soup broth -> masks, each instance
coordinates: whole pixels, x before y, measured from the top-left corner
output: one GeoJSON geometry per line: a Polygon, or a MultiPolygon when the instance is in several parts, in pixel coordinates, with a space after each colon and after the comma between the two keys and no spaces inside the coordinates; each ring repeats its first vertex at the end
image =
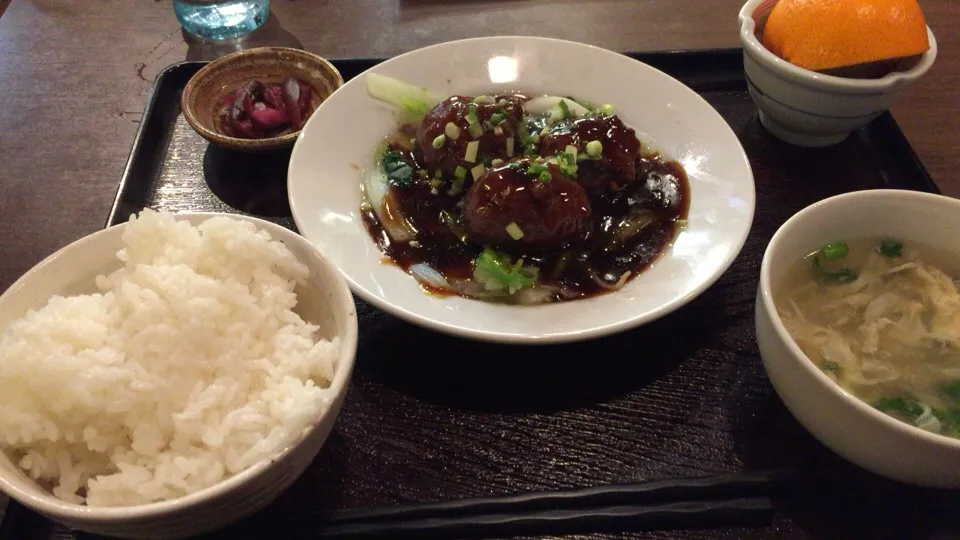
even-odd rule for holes
{"type": "Polygon", "coordinates": [[[830,244],[798,260],[775,289],[775,303],[786,328],[800,348],[823,372],[861,400],[898,419],[934,433],[960,438],[960,296],[955,279],[960,273],[960,257],[922,245],[872,238],[830,244]]]}

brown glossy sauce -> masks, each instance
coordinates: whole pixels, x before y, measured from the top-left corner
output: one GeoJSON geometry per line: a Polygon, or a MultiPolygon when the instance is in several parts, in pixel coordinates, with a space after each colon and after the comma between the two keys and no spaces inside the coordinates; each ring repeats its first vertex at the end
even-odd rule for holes
{"type": "MultiPolygon", "coordinates": [[[[657,154],[639,151],[629,163],[621,162],[607,174],[588,173],[592,163],[581,164],[582,177],[586,183],[591,178],[603,186],[586,187],[591,210],[587,232],[576,240],[552,249],[520,249],[517,244],[492,246],[524,259],[524,264],[539,267],[539,283],[558,288],[553,300],[568,300],[601,294],[618,288],[647,268],[673,240],[678,230],[678,221],[686,218],[689,205],[689,182],[680,163],[665,160],[657,154]],[[643,225],[637,235],[625,234],[624,222],[643,225]],[[629,173],[634,180],[619,183],[612,177],[629,173]]],[[[463,239],[444,220],[443,215],[452,215],[462,219],[464,195],[472,182],[469,178],[461,193],[449,194],[449,183],[431,186],[430,181],[419,181],[408,187],[391,186],[386,203],[416,230],[416,239],[410,243],[392,241],[369,204],[363,207],[361,213],[366,228],[389,261],[406,270],[419,262],[430,265],[450,281],[471,279],[474,261],[485,247],[463,239]]],[[[406,126],[388,140],[391,149],[402,152],[405,161],[416,170],[422,170],[422,153],[410,144],[411,127],[406,126]]],[[[565,145],[571,142],[563,130],[557,129],[557,144],[565,145]]],[[[488,170],[488,174],[508,173],[508,162],[488,170]]],[[[456,294],[451,291],[424,286],[429,292],[445,295],[456,294]]],[[[610,147],[611,153],[633,143],[627,141],[610,147]]]]}

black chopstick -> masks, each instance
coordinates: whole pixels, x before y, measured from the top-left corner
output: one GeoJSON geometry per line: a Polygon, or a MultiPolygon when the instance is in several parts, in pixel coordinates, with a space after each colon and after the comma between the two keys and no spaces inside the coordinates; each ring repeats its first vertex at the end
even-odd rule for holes
{"type": "Polygon", "coordinates": [[[323,520],[330,525],[357,522],[392,521],[425,518],[460,517],[479,514],[512,513],[537,510],[580,509],[601,506],[634,505],[656,503],[734,498],[772,494],[786,484],[793,476],[791,472],[784,470],[773,470],[694,478],[679,478],[628,484],[600,486],[562,491],[532,493],[498,497],[477,498],[443,502],[364,509],[351,509],[334,511],[324,515],[323,520]]]}
{"type": "Polygon", "coordinates": [[[428,537],[451,538],[556,534],[609,531],[667,529],[754,525],[768,521],[773,513],[772,501],[766,497],[747,497],[715,501],[693,501],[643,505],[629,505],[576,510],[547,510],[502,514],[471,515],[460,517],[427,518],[391,521],[349,522],[312,527],[307,535],[313,538],[424,538],[428,537]]]}

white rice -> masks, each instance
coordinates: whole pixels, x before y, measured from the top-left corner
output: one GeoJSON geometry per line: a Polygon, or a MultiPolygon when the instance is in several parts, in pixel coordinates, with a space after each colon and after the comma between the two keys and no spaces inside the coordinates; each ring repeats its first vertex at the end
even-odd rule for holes
{"type": "Polygon", "coordinates": [[[100,294],[51,298],[47,305],[9,326],[0,337],[0,446],[32,477],[50,485],[58,498],[91,506],[126,506],[176,498],[217,483],[278,452],[297,440],[329,405],[340,340],[317,339],[315,326],[305,323],[293,310],[297,302],[294,286],[308,275],[307,268],[282,244],[248,222],[214,217],[196,227],[167,215],[146,210],[129,223],[122,238],[126,247],[116,254],[126,265],[112,274],[96,278],[100,294]]]}

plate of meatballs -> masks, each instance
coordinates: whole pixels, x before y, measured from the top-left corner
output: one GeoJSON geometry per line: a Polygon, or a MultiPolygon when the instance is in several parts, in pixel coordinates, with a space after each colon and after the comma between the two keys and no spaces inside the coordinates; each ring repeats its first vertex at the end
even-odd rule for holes
{"type": "Polygon", "coordinates": [[[288,173],[289,202],[298,229],[336,263],[357,295],[379,308],[419,325],[468,338],[514,343],[541,343],[583,340],[624,330],[660,318],[694,298],[717,280],[737,256],[750,229],[754,210],[754,185],[750,166],[735,134],[715,110],[690,88],[650,66],[613,52],[574,42],[532,37],[492,37],[443,43],[395,57],[354,78],[325,101],[308,121],[293,150],[288,173]]]}

